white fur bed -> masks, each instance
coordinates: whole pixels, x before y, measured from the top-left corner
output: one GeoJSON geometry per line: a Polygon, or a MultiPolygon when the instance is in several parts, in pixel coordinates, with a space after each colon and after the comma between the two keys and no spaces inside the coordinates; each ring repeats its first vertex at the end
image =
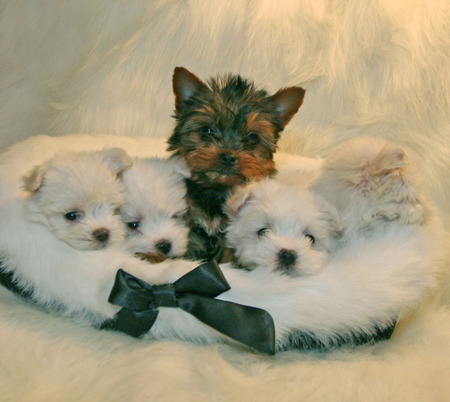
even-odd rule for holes
{"type": "MultiPolygon", "coordinates": [[[[273,1],[134,1],[20,2],[9,0],[0,5],[0,149],[36,134],[102,133],[123,136],[160,138],[152,151],[160,154],[173,125],[171,77],[174,66],[184,66],[204,79],[219,72],[239,72],[272,92],[284,86],[299,85],[307,90],[303,106],[282,135],[280,151],[313,157],[324,156],[341,141],[363,135],[375,135],[412,148],[418,155],[426,180],[426,189],[439,207],[447,229],[450,225],[450,157],[450,3],[443,0],[318,1],[314,0],[273,1]]],[[[357,349],[345,349],[327,354],[284,352],[272,357],[254,355],[226,345],[202,346],[180,342],[144,342],[119,334],[98,331],[32,308],[1,287],[0,292],[0,399],[7,401],[79,400],[275,400],[373,400],[444,401],[450,399],[450,302],[448,277],[443,277],[440,288],[408,322],[401,322],[390,341],[357,349]]],[[[136,152],[149,152],[137,146],[136,152]]]]}

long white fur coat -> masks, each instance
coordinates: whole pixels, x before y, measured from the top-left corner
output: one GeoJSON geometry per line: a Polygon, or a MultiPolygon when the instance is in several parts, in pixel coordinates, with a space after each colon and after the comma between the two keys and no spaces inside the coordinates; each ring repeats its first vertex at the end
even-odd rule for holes
{"type": "MultiPolygon", "coordinates": [[[[374,135],[415,150],[426,180],[426,191],[439,207],[444,224],[450,228],[449,148],[450,134],[450,3],[445,0],[314,1],[310,0],[276,1],[272,0],[220,2],[212,1],[133,1],[21,2],[6,0],[0,7],[0,148],[37,134],[63,135],[77,133],[90,133],[167,138],[172,128],[173,95],[170,81],[174,66],[184,66],[204,79],[221,72],[238,72],[273,92],[284,86],[299,85],[306,89],[305,103],[283,133],[279,150],[311,157],[324,157],[338,143],[357,136],[374,135]]],[[[46,314],[27,305],[6,290],[0,288],[0,393],[3,400],[206,400],[384,400],[445,401],[450,397],[450,320],[448,279],[443,275],[440,290],[398,327],[391,341],[355,350],[344,349],[330,354],[283,352],[274,357],[256,356],[226,345],[202,346],[176,341],[141,342],[123,335],[98,331],[52,314],[46,314]]],[[[151,152],[163,153],[163,144],[151,152]]]]}

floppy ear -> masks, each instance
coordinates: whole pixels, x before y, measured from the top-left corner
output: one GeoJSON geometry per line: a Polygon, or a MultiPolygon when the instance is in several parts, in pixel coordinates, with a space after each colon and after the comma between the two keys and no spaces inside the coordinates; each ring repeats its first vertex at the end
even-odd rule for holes
{"type": "Polygon", "coordinates": [[[229,217],[232,218],[236,217],[243,208],[245,206],[249,204],[254,198],[252,191],[252,184],[247,184],[249,185],[244,185],[236,187],[232,194],[229,197],[226,204],[226,212],[229,217]]]}
{"type": "Polygon", "coordinates": [[[44,176],[46,169],[45,165],[41,165],[34,168],[33,169],[28,175],[23,178],[25,191],[26,190],[30,192],[36,192],[41,186],[43,182],[44,176]]]}
{"type": "Polygon", "coordinates": [[[173,86],[173,90],[175,97],[175,102],[176,112],[180,112],[183,108],[186,101],[202,88],[206,88],[206,85],[195,75],[183,67],[176,67],[174,70],[172,82],[173,86]]]}
{"type": "Polygon", "coordinates": [[[113,148],[107,148],[102,151],[102,156],[104,161],[107,165],[111,172],[117,175],[121,174],[132,166],[132,159],[124,150],[120,148],[115,147],[113,148]]]}
{"type": "Polygon", "coordinates": [[[287,125],[292,118],[297,112],[302,104],[304,99],[305,91],[303,88],[297,87],[290,87],[288,88],[281,89],[272,96],[272,101],[275,105],[280,117],[283,128],[287,125]]]}

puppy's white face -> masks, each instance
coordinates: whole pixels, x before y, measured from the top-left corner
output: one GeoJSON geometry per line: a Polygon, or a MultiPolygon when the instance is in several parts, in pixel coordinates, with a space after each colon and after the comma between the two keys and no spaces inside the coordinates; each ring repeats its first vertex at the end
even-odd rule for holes
{"type": "Polygon", "coordinates": [[[125,187],[125,194],[126,202],[120,209],[121,216],[127,228],[127,238],[126,245],[128,250],[134,253],[139,257],[152,262],[159,262],[167,258],[174,258],[183,256],[187,250],[188,236],[189,230],[186,226],[183,219],[187,206],[185,198],[186,192],[185,179],[190,174],[183,160],[172,159],[148,158],[135,161],[132,168],[124,173],[122,177],[125,187]]]}
{"type": "Polygon", "coordinates": [[[248,269],[261,268],[275,270],[291,275],[312,275],[320,272],[333,247],[335,238],[339,237],[342,230],[341,222],[335,210],[329,205],[329,209],[320,208],[312,193],[304,187],[299,185],[282,183],[272,179],[265,179],[260,182],[251,184],[238,190],[230,197],[227,206],[231,220],[227,233],[227,240],[228,246],[234,249],[236,257],[240,265],[248,269]]]}
{"type": "Polygon", "coordinates": [[[25,179],[25,188],[29,193],[26,203],[28,216],[31,220],[46,225],[54,234],[58,238],[74,248],[81,250],[93,250],[102,249],[110,245],[125,242],[125,231],[117,210],[124,201],[123,186],[117,176],[128,167],[131,161],[122,149],[112,148],[101,152],[67,153],[57,155],[45,164],[34,169],[32,173],[25,179]]]}

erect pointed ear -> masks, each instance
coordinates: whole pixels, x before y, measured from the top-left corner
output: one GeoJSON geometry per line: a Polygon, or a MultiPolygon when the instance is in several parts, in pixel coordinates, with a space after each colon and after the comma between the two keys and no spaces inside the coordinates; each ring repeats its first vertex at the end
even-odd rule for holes
{"type": "Polygon", "coordinates": [[[113,148],[108,148],[104,149],[101,153],[104,161],[107,165],[111,172],[117,175],[121,174],[132,166],[132,160],[130,156],[124,150],[120,148],[115,147],[113,148]]]}
{"type": "Polygon", "coordinates": [[[288,88],[281,89],[272,96],[272,100],[275,105],[280,117],[283,128],[287,125],[292,118],[297,112],[301,105],[302,105],[305,93],[305,89],[298,87],[290,87],[288,88]]]}
{"type": "Polygon", "coordinates": [[[175,102],[176,112],[181,111],[186,101],[202,88],[205,88],[206,86],[198,77],[183,67],[176,67],[174,70],[172,84],[173,82],[173,90],[175,97],[175,102]]]}
{"type": "Polygon", "coordinates": [[[252,192],[253,184],[248,184],[246,185],[238,186],[229,197],[226,204],[226,212],[230,218],[236,217],[244,207],[250,203],[254,198],[252,192]]]}
{"type": "Polygon", "coordinates": [[[23,179],[24,185],[24,189],[27,191],[32,192],[36,192],[41,186],[43,182],[44,176],[44,174],[46,170],[46,164],[35,167],[27,176],[26,175],[23,179]]]}

